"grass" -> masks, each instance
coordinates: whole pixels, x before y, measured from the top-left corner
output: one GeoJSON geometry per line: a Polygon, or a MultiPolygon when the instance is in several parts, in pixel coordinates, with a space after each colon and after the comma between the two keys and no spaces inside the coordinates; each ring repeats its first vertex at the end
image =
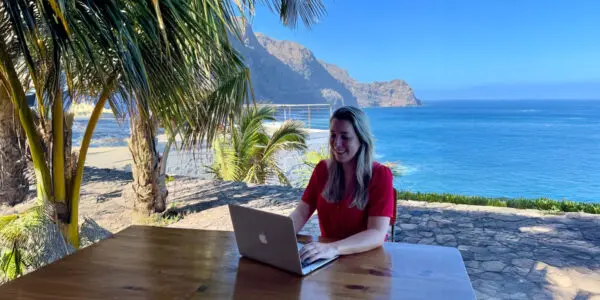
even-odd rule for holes
{"type": "Polygon", "coordinates": [[[405,191],[398,191],[398,199],[412,200],[430,202],[437,202],[485,206],[508,207],[522,209],[536,209],[545,211],[560,212],[584,212],[594,214],[600,214],[600,203],[585,203],[566,200],[554,200],[546,198],[537,198],[533,199],[523,198],[492,198],[476,196],[468,196],[452,194],[426,193],[405,191]]]}
{"type": "Polygon", "coordinates": [[[165,176],[165,183],[175,182],[173,181],[175,181],[175,177],[174,176],[166,175],[165,176]]]}
{"type": "Polygon", "coordinates": [[[160,214],[154,214],[149,216],[145,216],[133,213],[133,223],[137,225],[147,225],[152,226],[165,227],[169,225],[177,222],[181,220],[183,216],[177,215],[172,215],[164,216],[160,214]]]}

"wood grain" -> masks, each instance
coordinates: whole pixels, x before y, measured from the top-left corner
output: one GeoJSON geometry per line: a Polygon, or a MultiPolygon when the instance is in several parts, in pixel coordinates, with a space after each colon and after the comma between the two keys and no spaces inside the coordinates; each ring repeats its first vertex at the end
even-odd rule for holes
{"type": "MultiPolygon", "coordinates": [[[[386,243],[383,247],[361,254],[345,256],[305,277],[294,275],[239,256],[233,232],[195,230],[137,226],[132,226],[106,240],[77,252],[56,262],[0,287],[0,299],[311,299],[328,299],[332,298],[349,299],[475,299],[472,288],[459,252],[454,248],[393,243],[386,243]]],[[[300,240],[309,241],[312,237],[302,236],[300,240]]]]}

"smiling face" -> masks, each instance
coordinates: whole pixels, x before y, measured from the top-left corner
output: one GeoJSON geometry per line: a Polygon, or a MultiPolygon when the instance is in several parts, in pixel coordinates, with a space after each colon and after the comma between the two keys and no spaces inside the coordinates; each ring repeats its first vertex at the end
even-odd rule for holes
{"type": "Polygon", "coordinates": [[[334,158],[337,162],[342,164],[350,162],[353,160],[360,148],[361,144],[360,140],[354,129],[352,123],[346,120],[340,120],[333,118],[330,127],[330,148],[334,158]]]}

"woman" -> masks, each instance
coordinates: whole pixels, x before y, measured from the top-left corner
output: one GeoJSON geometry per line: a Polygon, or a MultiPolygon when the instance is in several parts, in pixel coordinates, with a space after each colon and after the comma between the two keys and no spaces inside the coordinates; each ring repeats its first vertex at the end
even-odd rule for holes
{"type": "Polygon", "coordinates": [[[291,215],[296,233],[300,231],[315,210],[317,210],[322,237],[338,240],[332,243],[323,243],[315,242],[305,245],[300,252],[301,259],[309,263],[321,259],[367,251],[382,245],[385,240],[393,212],[394,200],[391,169],[373,161],[373,140],[366,116],[360,109],[353,107],[342,107],[334,112],[330,120],[330,138],[329,142],[330,158],[319,162],[313,171],[311,178],[300,202],[291,215]]]}

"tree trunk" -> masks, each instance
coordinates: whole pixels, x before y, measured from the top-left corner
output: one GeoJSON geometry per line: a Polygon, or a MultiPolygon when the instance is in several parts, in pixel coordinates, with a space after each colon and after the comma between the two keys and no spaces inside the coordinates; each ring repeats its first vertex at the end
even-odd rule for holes
{"type": "Polygon", "coordinates": [[[163,212],[166,208],[166,202],[167,192],[165,182],[165,177],[160,175],[160,160],[155,141],[156,124],[152,121],[148,121],[142,120],[140,116],[131,116],[131,138],[129,145],[133,160],[133,165],[132,169],[133,175],[133,190],[135,195],[134,204],[134,210],[139,213],[145,215],[149,215],[155,212],[163,212]]]}
{"type": "Polygon", "coordinates": [[[19,120],[15,113],[14,107],[4,86],[0,86],[0,204],[6,204],[13,205],[25,200],[29,188],[29,184],[25,174],[27,163],[25,152],[25,137],[20,125],[19,120]]]}

